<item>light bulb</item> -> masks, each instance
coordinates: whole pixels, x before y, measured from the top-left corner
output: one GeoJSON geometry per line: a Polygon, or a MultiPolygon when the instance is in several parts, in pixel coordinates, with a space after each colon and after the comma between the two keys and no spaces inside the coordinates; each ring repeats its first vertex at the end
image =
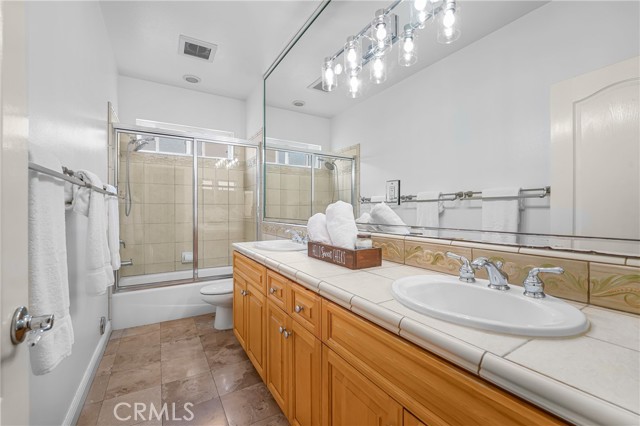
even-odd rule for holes
{"type": "Polygon", "coordinates": [[[384,41],[387,36],[387,32],[385,23],[377,24],[375,36],[376,34],[376,39],[380,42],[384,42],[384,41]]]}
{"type": "Polygon", "coordinates": [[[333,68],[333,59],[330,57],[326,57],[323,64],[322,69],[322,90],[329,92],[334,90],[337,86],[337,80],[333,68]]]}
{"type": "Polygon", "coordinates": [[[414,48],[414,43],[412,38],[408,37],[404,39],[403,48],[403,49],[405,53],[409,53],[413,52],[414,48]]]}
{"type": "Polygon", "coordinates": [[[384,64],[380,58],[376,58],[373,65],[374,71],[375,76],[379,78],[380,77],[381,77],[384,71],[384,64]]]}
{"type": "Polygon", "coordinates": [[[325,78],[328,83],[329,84],[333,84],[334,80],[334,73],[332,69],[330,68],[328,68],[325,72],[325,78]]]}
{"type": "Polygon", "coordinates": [[[387,75],[387,68],[385,62],[385,56],[381,54],[377,54],[373,59],[370,65],[370,80],[375,84],[379,84],[383,83],[386,79],[387,75]]]}
{"type": "Polygon", "coordinates": [[[415,0],[414,3],[414,8],[417,10],[421,11],[425,9],[427,4],[427,0],[415,0]]]}
{"type": "Polygon", "coordinates": [[[452,28],[455,23],[455,14],[453,10],[450,9],[445,12],[442,22],[443,24],[446,28],[452,28]]]}
{"type": "Polygon", "coordinates": [[[355,37],[351,36],[347,38],[347,41],[344,47],[344,69],[350,73],[358,72],[362,67],[362,57],[360,41],[355,39],[355,37]]]}
{"type": "Polygon", "coordinates": [[[341,64],[339,63],[337,63],[334,67],[334,71],[335,75],[341,75],[343,68],[341,64]]]}
{"type": "Polygon", "coordinates": [[[360,88],[361,90],[361,82],[357,74],[354,74],[349,77],[349,95],[353,98],[359,97],[361,93],[360,88]]]}
{"type": "Polygon", "coordinates": [[[454,32],[452,27],[445,27],[443,31],[446,38],[449,39],[452,37],[454,32]]]}
{"type": "Polygon", "coordinates": [[[357,58],[356,54],[355,49],[349,49],[347,53],[347,61],[351,64],[355,64],[357,58]]]}

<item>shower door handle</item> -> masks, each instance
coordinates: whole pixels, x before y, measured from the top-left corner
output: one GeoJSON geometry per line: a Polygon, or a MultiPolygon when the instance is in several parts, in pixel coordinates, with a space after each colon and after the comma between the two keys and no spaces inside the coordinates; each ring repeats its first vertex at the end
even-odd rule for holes
{"type": "Polygon", "coordinates": [[[33,316],[29,314],[28,309],[24,306],[20,306],[15,310],[12,320],[10,334],[12,343],[15,345],[22,343],[26,338],[31,346],[37,345],[44,333],[52,329],[54,324],[54,315],[33,316]]]}

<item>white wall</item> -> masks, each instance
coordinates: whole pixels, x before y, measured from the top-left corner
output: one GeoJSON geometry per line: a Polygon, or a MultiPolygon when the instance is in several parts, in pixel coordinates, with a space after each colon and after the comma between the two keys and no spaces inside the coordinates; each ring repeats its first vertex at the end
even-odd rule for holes
{"type": "MultiPolygon", "coordinates": [[[[116,69],[99,4],[95,2],[27,2],[28,83],[29,99],[30,142],[48,147],[67,166],[73,169],[87,169],[96,172],[102,180],[107,178],[107,101],[117,102],[116,69]]],[[[70,310],[75,336],[72,355],[66,359],[50,374],[30,378],[30,425],[62,424],[81,382],[100,343],[99,324],[100,317],[108,315],[108,299],[106,295],[96,296],[88,294],[86,289],[85,250],[87,219],[73,214],[67,214],[67,244],[71,306],[70,310]]]]}
{"type": "Polygon", "coordinates": [[[245,101],[147,81],[119,75],[118,80],[119,118],[121,123],[134,124],[136,119],[143,119],[234,132],[235,137],[242,138],[246,137],[245,101]]]}
{"type": "MultiPolygon", "coordinates": [[[[536,10],[377,95],[333,118],[331,124],[333,149],[361,142],[361,194],[366,195],[384,195],[385,180],[401,179],[403,194],[414,194],[422,190],[457,191],[509,186],[518,187],[538,187],[550,184],[550,86],[555,83],[631,57],[639,54],[638,2],[574,2],[554,1],[536,10]]],[[[526,200],[538,207],[525,210],[521,231],[549,232],[549,209],[546,201],[526,200]]],[[[441,218],[441,226],[480,228],[481,223],[480,208],[468,209],[464,208],[447,209],[441,218]]],[[[415,223],[415,209],[401,208],[408,222],[415,223]]]]}
{"type": "Polygon", "coordinates": [[[274,107],[269,106],[266,108],[265,131],[266,135],[271,138],[314,144],[322,146],[322,151],[330,151],[331,147],[331,120],[326,118],[295,112],[274,107]]]}

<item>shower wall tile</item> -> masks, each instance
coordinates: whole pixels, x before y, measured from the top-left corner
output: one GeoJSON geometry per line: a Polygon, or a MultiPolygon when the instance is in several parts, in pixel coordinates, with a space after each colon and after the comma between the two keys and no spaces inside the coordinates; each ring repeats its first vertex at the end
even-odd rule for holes
{"type": "Polygon", "coordinates": [[[225,240],[229,238],[229,224],[225,222],[220,222],[216,223],[204,223],[199,226],[199,241],[206,241],[225,240]]]}
{"type": "Polygon", "coordinates": [[[216,267],[227,266],[230,264],[229,260],[229,256],[225,256],[227,257],[217,258],[205,258],[202,263],[202,267],[207,268],[216,267]]]}
{"type": "Polygon", "coordinates": [[[174,184],[179,185],[193,185],[193,167],[185,166],[180,166],[176,165],[174,168],[174,184]]]}
{"type": "Polygon", "coordinates": [[[228,175],[229,186],[232,187],[240,188],[244,187],[244,171],[242,170],[229,170],[228,175]]]}
{"type": "Polygon", "coordinates": [[[278,174],[271,172],[268,171],[266,175],[266,188],[269,189],[274,189],[279,190],[280,188],[280,177],[281,177],[279,173],[278,174]]]}
{"type": "Polygon", "coordinates": [[[185,242],[191,244],[193,239],[193,227],[192,223],[175,223],[175,239],[176,243],[185,242]]]}
{"type": "Polygon", "coordinates": [[[120,237],[127,245],[144,244],[144,231],[143,226],[135,225],[121,225],[120,230],[120,237]]]}
{"type": "Polygon", "coordinates": [[[174,271],[175,265],[174,261],[169,263],[146,264],[145,265],[145,269],[144,273],[147,274],[161,273],[166,272],[170,272],[174,271]]]}
{"type": "Polygon", "coordinates": [[[203,253],[205,259],[210,258],[219,258],[223,257],[228,256],[229,240],[220,240],[218,241],[205,241],[203,245],[203,253]]]}
{"type": "Polygon", "coordinates": [[[175,203],[174,190],[174,185],[156,184],[149,184],[145,183],[144,188],[144,202],[148,204],[175,203]]]}
{"type": "Polygon", "coordinates": [[[174,166],[171,164],[154,164],[145,162],[144,167],[144,182],[147,184],[167,184],[174,185],[174,166]]]}
{"type": "MultiPolygon", "coordinates": [[[[145,183],[144,176],[144,165],[141,163],[131,163],[130,168],[130,183],[145,183]]],[[[123,162],[123,165],[119,167],[119,182],[123,183],[126,182],[126,166],[123,162]]]]}
{"type": "MultiPolygon", "coordinates": [[[[176,242],[174,245],[174,261],[179,263],[182,259],[182,253],[185,252],[193,252],[193,245],[191,241],[187,241],[189,242],[176,242]]],[[[193,262],[189,262],[190,265],[193,262]]]]}
{"type": "Polygon", "coordinates": [[[174,185],[174,202],[177,204],[193,204],[193,187],[189,185],[174,185]]]}
{"type": "Polygon", "coordinates": [[[171,243],[175,242],[175,229],[173,224],[144,224],[145,240],[145,244],[166,243],[172,242],[171,243]]]}
{"type": "Polygon", "coordinates": [[[173,242],[169,243],[151,244],[145,244],[145,263],[148,264],[166,263],[174,261],[174,251],[175,247],[173,242]]]}
{"type": "Polygon", "coordinates": [[[119,215],[120,225],[144,224],[144,218],[145,206],[142,204],[134,202],[131,209],[130,215],[128,216],[125,215],[125,203],[121,202],[119,205],[119,215]]]}
{"type": "Polygon", "coordinates": [[[247,189],[242,187],[239,187],[235,188],[231,188],[228,192],[228,203],[234,205],[244,205],[245,201],[245,189],[247,189]]]}
{"type": "Polygon", "coordinates": [[[129,260],[129,259],[133,260],[134,265],[143,265],[145,262],[145,256],[144,245],[140,244],[127,244],[127,248],[122,248],[120,252],[122,260],[129,260]]]}
{"type": "Polygon", "coordinates": [[[212,222],[227,222],[229,219],[229,212],[227,206],[211,205],[205,205],[203,212],[203,222],[207,223],[212,222]]]}
{"type": "Polygon", "coordinates": [[[193,222],[193,209],[192,204],[175,204],[174,208],[175,214],[175,223],[178,224],[185,224],[183,223],[192,224],[193,222]]]}
{"type": "Polygon", "coordinates": [[[175,212],[173,204],[155,204],[157,205],[150,206],[144,210],[145,223],[150,224],[173,224],[175,221],[175,212]]]}

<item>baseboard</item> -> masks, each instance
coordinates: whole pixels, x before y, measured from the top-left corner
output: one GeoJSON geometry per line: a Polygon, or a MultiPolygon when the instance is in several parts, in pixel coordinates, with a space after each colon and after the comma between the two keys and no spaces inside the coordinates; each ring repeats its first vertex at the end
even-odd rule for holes
{"type": "Polygon", "coordinates": [[[106,326],[105,331],[100,340],[93,354],[89,364],[84,374],[68,410],[64,420],[63,425],[75,425],[80,415],[87,395],[89,391],[103,354],[109,341],[112,329],[110,320],[106,326]]]}

